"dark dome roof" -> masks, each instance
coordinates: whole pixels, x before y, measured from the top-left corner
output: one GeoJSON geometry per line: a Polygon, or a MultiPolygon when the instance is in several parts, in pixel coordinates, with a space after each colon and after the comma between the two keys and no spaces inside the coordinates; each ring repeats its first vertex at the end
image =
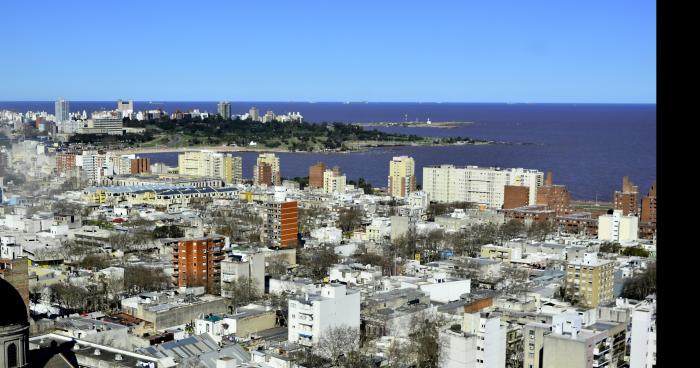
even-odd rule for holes
{"type": "Polygon", "coordinates": [[[0,326],[18,325],[20,324],[24,325],[28,324],[28,319],[26,306],[19,292],[9,283],[0,277],[0,311],[0,326]]]}

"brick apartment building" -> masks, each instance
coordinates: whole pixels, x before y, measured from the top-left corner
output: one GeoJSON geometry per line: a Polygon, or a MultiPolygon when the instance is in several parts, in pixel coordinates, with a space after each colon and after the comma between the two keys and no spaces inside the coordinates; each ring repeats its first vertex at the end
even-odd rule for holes
{"type": "Polygon", "coordinates": [[[623,215],[627,216],[630,215],[638,215],[639,213],[638,207],[639,199],[639,194],[638,187],[629,180],[628,176],[623,177],[622,191],[615,191],[614,196],[614,210],[623,210],[623,215]]]}
{"type": "Polygon", "coordinates": [[[525,207],[529,205],[529,187],[525,186],[506,185],[504,188],[504,200],[503,209],[510,209],[522,207],[525,207]]]}
{"type": "Polygon", "coordinates": [[[323,174],[326,168],[324,162],[317,162],[317,163],[309,167],[309,188],[323,188],[323,174]]]}
{"type": "Polygon", "coordinates": [[[548,209],[553,210],[557,216],[561,216],[570,212],[570,201],[571,203],[570,194],[566,186],[553,184],[552,172],[548,172],[544,184],[537,189],[537,195],[536,204],[544,206],[548,209]]]}
{"type": "Polygon", "coordinates": [[[143,173],[150,173],[150,159],[148,158],[137,158],[135,159],[131,159],[130,162],[130,173],[133,175],[143,173]]]}
{"type": "Polygon", "coordinates": [[[205,286],[207,293],[214,294],[220,294],[221,276],[221,262],[224,258],[223,248],[225,244],[225,238],[222,236],[215,235],[202,238],[190,239],[184,238],[170,239],[166,244],[171,246],[173,250],[173,254],[172,263],[174,268],[173,279],[173,283],[179,287],[201,286],[205,286]]]}
{"type": "Polygon", "coordinates": [[[266,204],[266,217],[263,226],[263,241],[269,245],[284,248],[296,247],[298,244],[298,203],[295,201],[289,201],[285,202],[271,202],[266,204]]]}

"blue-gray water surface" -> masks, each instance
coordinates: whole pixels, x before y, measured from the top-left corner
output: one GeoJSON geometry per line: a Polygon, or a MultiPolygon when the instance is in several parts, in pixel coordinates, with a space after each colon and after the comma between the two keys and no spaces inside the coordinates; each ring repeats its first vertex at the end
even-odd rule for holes
{"type": "MultiPolygon", "coordinates": [[[[469,165],[530,168],[553,172],[555,184],[566,184],[575,199],[611,201],[614,190],[621,188],[622,176],[628,175],[644,195],[656,177],[656,104],[546,104],[418,103],[232,102],[231,113],[242,114],[255,105],[262,114],[269,109],[276,113],[299,112],[310,122],[335,121],[351,123],[421,121],[453,121],[472,122],[452,129],[435,128],[386,127],[376,128],[383,131],[415,134],[423,136],[458,136],[529,144],[382,148],[350,153],[280,153],[282,175],[286,177],[306,176],[310,165],[320,160],[330,166],[339,165],[350,180],[363,177],[376,186],[386,186],[389,161],[392,156],[409,155],[415,158],[418,180],[421,184],[423,166],[447,163],[458,165],[469,165]]],[[[197,108],[203,111],[216,112],[216,102],[136,102],[135,110],[162,108],[168,112],[185,111],[197,108]]],[[[0,102],[0,109],[44,111],[53,113],[53,102],[48,101],[23,102],[0,102]]],[[[117,104],[109,101],[89,102],[71,101],[70,111],[113,109],[117,104]]],[[[173,152],[141,155],[169,165],[176,165],[177,157],[173,152]]],[[[251,177],[256,153],[242,152],[245,176],[251,177]]]]}

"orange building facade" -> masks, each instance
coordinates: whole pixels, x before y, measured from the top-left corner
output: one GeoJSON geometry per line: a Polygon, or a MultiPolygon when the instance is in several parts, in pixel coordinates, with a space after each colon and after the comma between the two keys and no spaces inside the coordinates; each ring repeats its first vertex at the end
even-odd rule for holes
{"type": "Polygon", "coordinates": [[[209,237],[194,239],[187,239],[181,238],[172,240],[173,257],[172,262],[174,268],[173,279],[173,283],[179,287],[204,286],[209,294],[220,294],[221,262],[224,258],[223,248],[225,244],[225,238],[221,236],[211,236],[209,237]]]}
{"type": "Polygon", "coordinates": [[[263,238],[269,245],[284,248],[296,247],[298,244],[298,203],[295,201],[289,201],[287,202],[272,202],[267,204],[266,209],[266,219],[264,225],[263,238]]]}
{"type": "Polygon", "coordinates": [[[148,158],[137,158],[135,159],[131,159],[130,162],[130,172],[132,175],[136,174],[145,173],[149,173],[150,171],[150,159],[148,158]]]}

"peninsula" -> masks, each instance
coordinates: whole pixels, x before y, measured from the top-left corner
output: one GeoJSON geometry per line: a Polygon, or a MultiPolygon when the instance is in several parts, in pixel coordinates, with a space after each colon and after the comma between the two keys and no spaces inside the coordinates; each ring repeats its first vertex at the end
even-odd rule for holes
{"type": "Polygon", "coordinates": [[[495,142],[464,137],[422,137],[412,134],[387,133],[353,124],[334,122],[311,123],[303,121],[287,122],[272,121],[264,123],[247,119],[224,119],[218,116],[203,118],[189,118],[175,119],[165,116],[160,119],[142,120],[123,119],[124,127],[131,131],[121,136],[102,136],[91,134],[77,134],[69,138],[73,143],[87,143],[120,144],[127,150],[137,150],[148,149],[165,150],[203,146],[231,147],[231,150],[272,150],[280,152],[304,152],[353,151],[382,146],[414,146],[464,144],[489,144],[495,142]]]}

